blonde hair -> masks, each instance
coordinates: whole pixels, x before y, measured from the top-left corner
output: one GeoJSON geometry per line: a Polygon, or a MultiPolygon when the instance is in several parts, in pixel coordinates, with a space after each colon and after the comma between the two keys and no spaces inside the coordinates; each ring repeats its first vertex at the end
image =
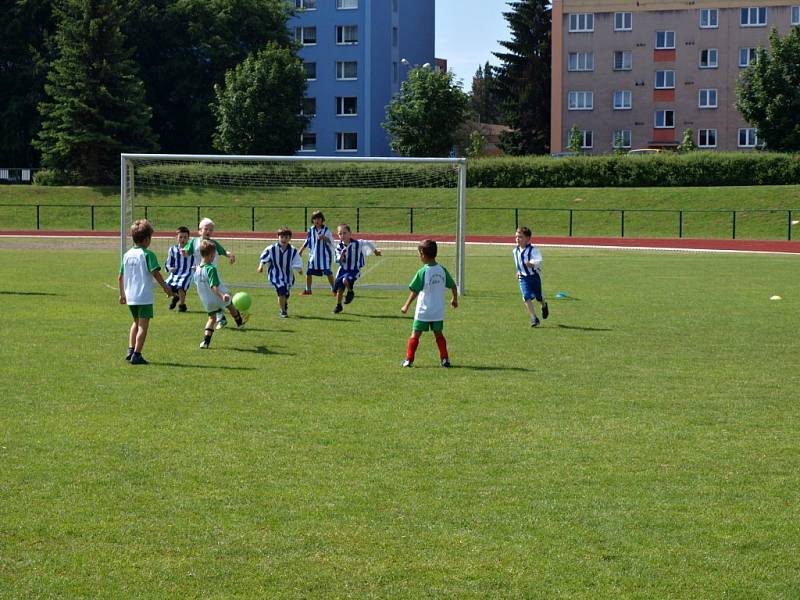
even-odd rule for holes
{"type": "Polygon", "coordinates": [[[214,221],[209,218],[203,218],[199,223],[198,228],[202,228],[209,225],[213,227],[215,227],[215,225],[214,221]]]}
{"type": "Polygon", "coordinates": [[[199,247],[201,257],[206,258],[213,255],[216,250],[216,246],[214,242],[210,240],[201,240],[199,247]]]}

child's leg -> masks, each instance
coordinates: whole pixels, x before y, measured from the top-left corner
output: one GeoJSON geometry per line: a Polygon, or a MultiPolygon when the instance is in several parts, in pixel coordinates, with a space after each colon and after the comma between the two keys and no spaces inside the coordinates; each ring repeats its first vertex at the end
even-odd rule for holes
{"type": "Polygon", "coordinates": [[[137,330],[135,337],[134,352],[140,355],[147,336],[149,325],[149,318],[140,317],[136,320],[137,330]]]}
{"type": "Polygon", "coordinates": [[[178,287],[179,304],[181,305],[185,305],[186,291],[181,286],[179,289],[178,287]]]}
{"type": "Polygon", "coordinates": [[[334,278],[332,273],[328,273],[327,276],[328,281],[331,288],[333,291],[334,282],[334,278]]]}
{"type": "Polygon", "coordinates": [[[449,358],[447,347],[446,339],[442,332],[439,331],[434,333],[436,343],[439,350],[440,360],[444,361],[449,358]]]}
{"type": "Polygon", "coordinates": [[[287,296],[283,295],[279,295],[278,298],[279,303],[279,307],[281,311],[282,312],[286,310],[287,298],[287,296]]]}
{"type": "MultiPolygon", "coordinates": [[[[244,322],[243,318],[240,312],[231,302],[227,307],[231,315],[234,319],[237,325],[241,327],[244,322]]],[[[220,314],[224,314],[224,312],[220,310],[220,314]]]]}
{"type": "Polygon", "coordinates": [[[214,315],[209,315],[205,326],[204,333],[204,337],[200,347],[203,348],[208,348],[210,344],[214,329],[216,318],[214,315]]]}
{"type": "Polygon", "coordinates": [[[535,320],[537,317],[535,309],[532,300],[525,300],[524,302],[527,310],[531,319],[531,320],[535,320]]]}
{"type": "Polygon", "coordinates": [[[408,340],[407,345],[406,360],[410,362],[414,361],[415,356],[419,343],[420,338],[423,332],[414,330],[412,334],[408,340]]]}
{"type": "Polygon", "coordinates": [[[306,285],[305,290],[309,292],[312,290],[312,275],[308,274],[306,276],[306,285]]]}
{"type": "Polygon", "coordinates": [[[136,341],[138,330],[138,318],[134,318],[131,326],[129,332],[129,349],[132,353],[134,350],[136,345],[136,341]]]}

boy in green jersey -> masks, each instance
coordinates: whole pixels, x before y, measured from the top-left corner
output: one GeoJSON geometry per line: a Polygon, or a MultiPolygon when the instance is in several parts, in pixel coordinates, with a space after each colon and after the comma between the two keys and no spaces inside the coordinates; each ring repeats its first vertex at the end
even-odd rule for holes
{"type": "Polygon", "coordinates": [[[118,277],[119,295],[119,303],[128,305],[133,318],[129,334],[129,346],[126,358],[132,365],[148,364],[141,354],[149,328],[149,321],[153,316],[153,278],[157,281],[168,296],[172,296],[171,288],[165,282],[160,272],[160,266],[156,256],[149,248],[154,230],[147,220],[141,219],[134,222],[131,228],[131,237],[135,245],[123,255],[118,277]]]}
{"type": "Polygon", "coordinates": [[[445,290],[450,289],[452,293],[451,307],[458,308],[458,294],[455,282],[447,270],[435,261],[438,251],[436,242],[432,240],[424,240],[418,246],[419,258],[425,264],[416,274],[409,285],[410,295],[400,310],[405,315],[413,301],[417,299],[415,315],[412,327],[412,334],[408,341],[406,357],[402,364],[403,367],[412,367],[420,337],[424,331],[432,330],[439,350],[441,367],[451,367],[446,342],[443,332],[445,290]]]}
{"type": "Polygon", "coordinates": [[[204,333],[204,339],[199,348],[204,349],[209,348],[214,329],[215,320],[217,329],[222,328],[218,316],[227,307],[239,327],[243,327],[248,315],[240,313],[232,303],[231,298],[226,289],[222,287],[214,261],[216,254],[216,246],[212,240],[202,240],[199,245],[199,250],[201,257],[201,262],[195,271],[194,279],[201,302],[208,315],[204,333]]]}

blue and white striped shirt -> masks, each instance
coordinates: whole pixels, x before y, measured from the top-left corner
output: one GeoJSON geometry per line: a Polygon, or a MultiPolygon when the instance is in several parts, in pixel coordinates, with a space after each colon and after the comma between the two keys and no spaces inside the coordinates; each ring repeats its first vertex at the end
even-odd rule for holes
{"type": "Polygon", "coordinates": [[[270,283],[277,289],[284,286],[288,291],[294,283],[295,279],[294,270],[302,271],[302,260],[297,250],[289,244],[285,250],[281,249],[280,243],[276,243],[264,249],[260,256],[259,263],[268,265],[267,273],[267,277],[270,283]]]}
{"type": "Polygon", "coordinates": [[[516,246],[513,250],[513,254],[515,261],[517,272],[522,276],[531,276],[540,271],[542,260],[541,252],[533,244],[529,244],[523,248],[516,246]],[[535,267],[531,267],[528,263],[532,261],[535,263],[535,267]]]}
{"type": "Polygon", "coordinates": [[[350,243],[347,245],[340,241],[337,246],[336,253],[336,262],[340,265],[340,269],[352,271],[360,270],[365,264],[365,257],[367,253],[375,252],[377,248],[373,243],[367,240],[357,240],[352,237],[350,243]],[[344,256],[341,255],[344,249],[344,256]]]}
{"type": "Polygon", "coordinates": [[[191,283],[195,264],[195,258],[193,255],[187,256],[182,256],[182,248],[178,243],[169,248],[168,255],[165,264],[165,268],[169,274],[166,280],[167,284],[173,287],[187,289],[191,283]]]}
{"type": "Polygon", "coordinates": [[[309,248],[308,268],[313,269],[326,270],[330,270],[332,262],[334,241],[333,236],[329,228],[324,224],[322,229],[318,231],[314,225],[309,229],[303,248],[309,248]],[[318,239],[320,235],[323,239],[318,239]]]}

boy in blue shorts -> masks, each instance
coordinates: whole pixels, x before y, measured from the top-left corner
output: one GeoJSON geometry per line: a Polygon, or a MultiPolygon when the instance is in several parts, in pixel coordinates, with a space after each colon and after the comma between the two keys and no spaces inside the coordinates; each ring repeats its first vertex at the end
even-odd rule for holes
{"type": "Polygon", "coordinates": [[[240,313],[232,303],[229,293],[222,288],[217,269],[214,263],[216,256],[216,244],[211,240],[203,240],[197,245],[201,256],[201,261],[194,273],[193,278],[202,304],[208,316],[204,332],[204,338],[200,345],[200,349],[208,349],[214,332],[214,326],[216,321],[216,328],[220,329],[219,315],[223,313],[226,306],[239,327],[243,327],[249,316],[247,313],[240,313]]]}
{"type": "Polygon", "coordinates": [[[186,293],[191,283],[195,264],[194,255],[184,256],[181,252],[188,242],[190,233],[188,227],[182,226],[177,228],[177,235],[176,244],[169,248],[167,258],[165,262],[165,268],[169,274],[166,282],[172,290],[173,296],[169,306],[170,311],[177,305],[180,312],[187,312],[185,301],[186,293]]]}
{"type": "Polygon", "coordinates": [[[343,311],[342,301],[344,295],[344,304],[349,304],[354,299],[354,286],[356,281],[360,276],[360,270],[365,264],[365,258],[367,254],[372,253],[379,257],[381,253],[375,244],[367,240],[357,240],[353,238],[349,224],[340,224],[337,229],[337,234],[340,240],[335,253],[336,261],[339,265],[333,287],[337,297],[337,304],[332,313],[337,314],[343,311]]]}
{"type": "Polygon", "coordinates": [[[154,230],[147,220],[141,219],[134,222],[131,228],[131,235],[134,245],[122,258],[118,279],[119,295],[119,304],[128,304],[133,320],[129,333],[129,346],[125,359],[134,365],[149,364],[141,354],[149,328],[149,320],[153,318],[153,278],[157,281],[168,296],[172,296],[171,290],[162,277],[156,255],[149,248],[154,230]]]}
{"type": "Polygon", "coordinates": [[[268,265],[267,274],[268,280],[277,292],[280,312],[279,317],[288,318],[288,299],[295,280],[294,270],[302,275],[302,259],[299,252],[289,243],[293,232],[285,227],[277,231],[278,242],[264,249],[260,256],[257,272],[262,273],[264,269],[264,265],[268,265]]]}
{"type": "Polygon", "coordinates": [[[542,255],[538,248],[531,243],[532,231],[527,227],[518,227],[515,236],[516,246],[513,250],[513,254],[517,271],[517,276],[524,303],[531,319],[530,326],[535,327],[539,325],[540,321],[536,314],[533,302],[534,298],[541,304],[542,318],[547,319],[549,314],[548,304],[543,299],[540,271],[542,262],[542,255]]]}
{"type": "Polygon", "coordinates": [[[402,314],[406,314],[412,302],[417,299],[415,315],[412,327],[412,336],[408,339],[406,357],[402,364],[403,368],[413,366],[415,355],[422,333],[429,330],[433,331],[439,351],[441,367],[450,368],[450,364],[446,340],[443,334],[445,290],[450,289],[452,293],[451,307],[458,308],[458,292],[454,281],[446,268],[436,262],[438,251],[437,243],[432,240],[424,240],[418,246],[419,258],[425,264],[416,274],[409,285],[410,295],[400,310],[402,314]]]}
{"type": "Polygon", "coordinates": [[[308,230],[306,240],[299,252],[301,258],[305,249],[309,248],[309,254],[306,272],[306,285],[302,295],[312,295],[312,276],[326,276],[332,291],[334,282],[331,268],[335,243],[330,229],[324,224],[325,220],[322,211],[315,211],[311,217],[312,227],[308,230]]]}

